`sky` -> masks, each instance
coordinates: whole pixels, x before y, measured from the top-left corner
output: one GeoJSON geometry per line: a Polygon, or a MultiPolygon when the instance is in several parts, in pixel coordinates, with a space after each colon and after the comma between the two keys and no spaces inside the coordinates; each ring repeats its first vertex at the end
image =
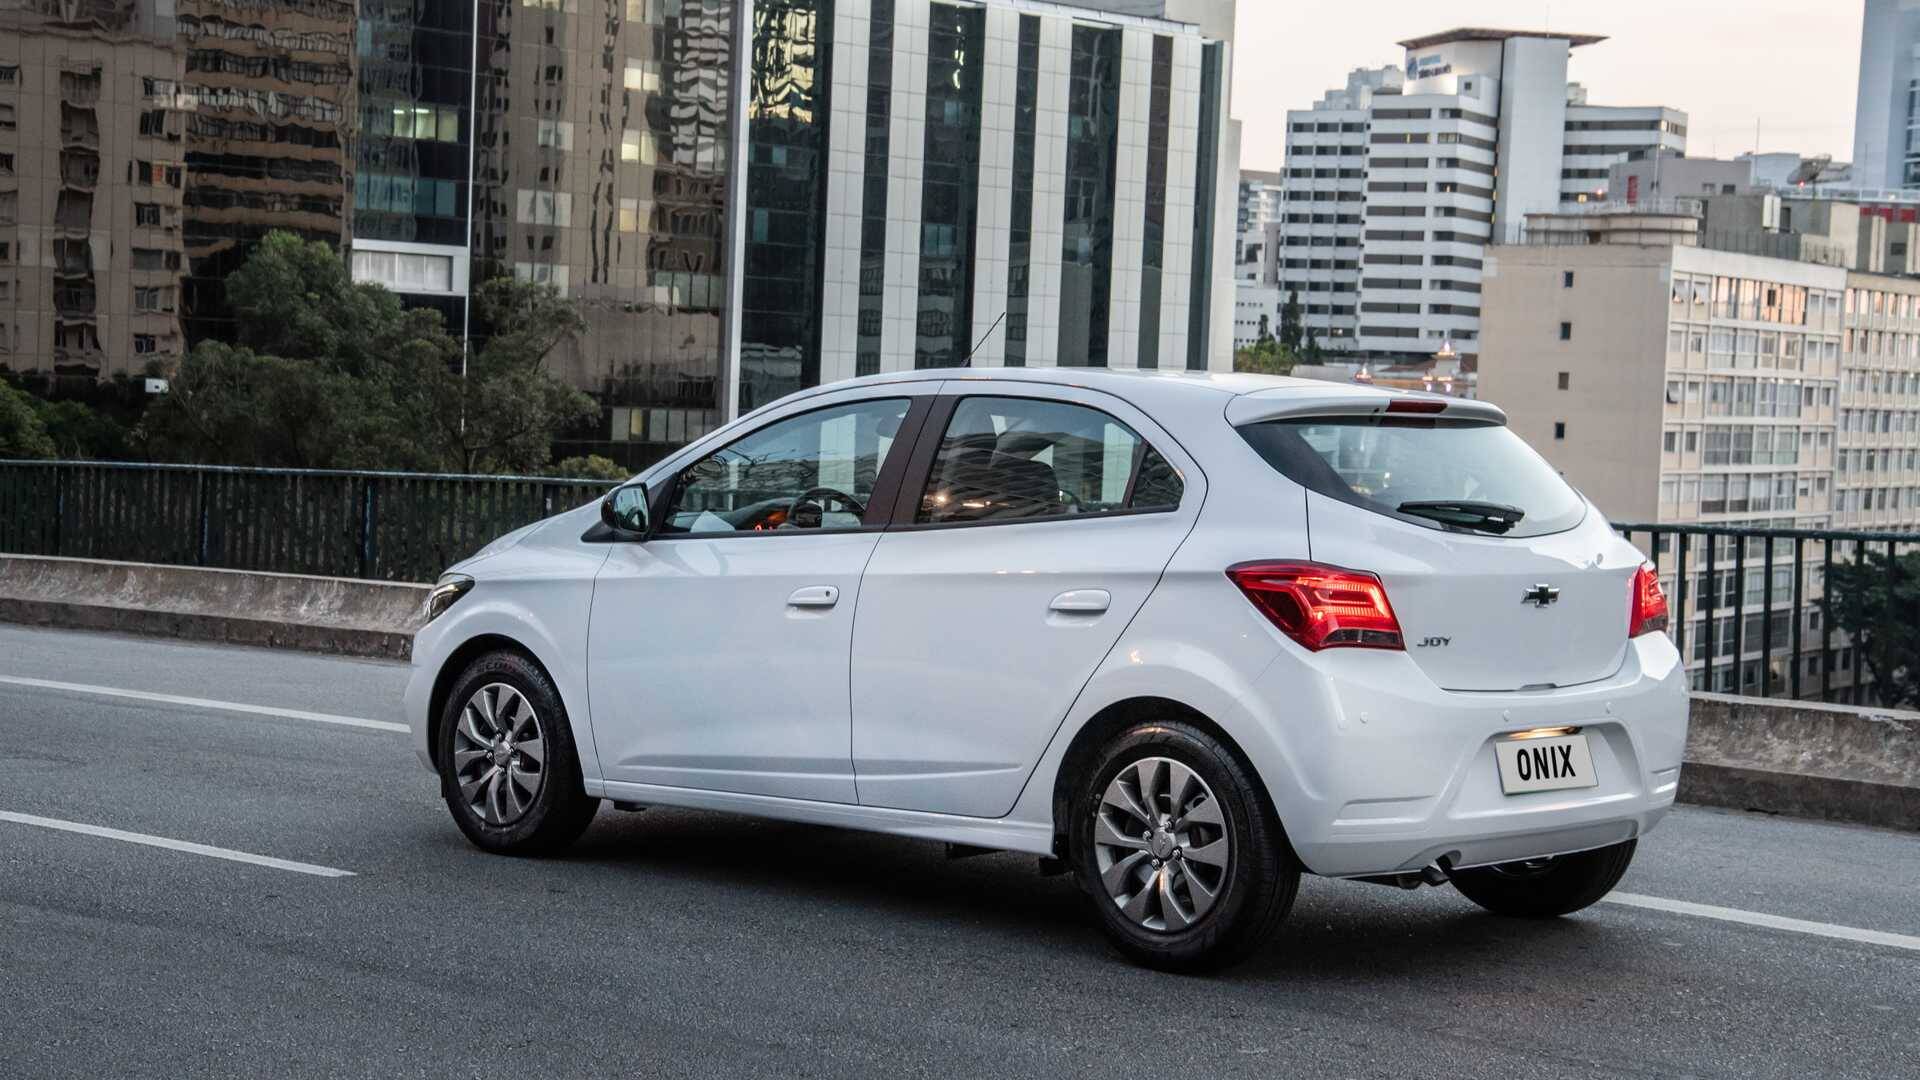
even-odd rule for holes
{"type": "Polygon", "coordinates": [[[1238,0],[1232,112],[1243,124],[1242,168],[1273,171],[1283,166],[1285,110],[1307,108],[1329,89],[1343,85],[1350,69],[1403,64],[1404,52],[1394,42],[1464,25],[1604,34],[1609,40],[1573,51],[1568,78],[1588,86],[1590,103],[1605,105],[1667,105],[1689,113],[1688,155],[1730,157],[1756,148],[1756,120],[1759,150],[1829,153],[1842,162],[1851,158],[1862,14],[1862,0],[1610,0],[1606,4],[1544,3],[1533,0],[1372,0],[1325,3],[1314,0],[1238,0]]]}

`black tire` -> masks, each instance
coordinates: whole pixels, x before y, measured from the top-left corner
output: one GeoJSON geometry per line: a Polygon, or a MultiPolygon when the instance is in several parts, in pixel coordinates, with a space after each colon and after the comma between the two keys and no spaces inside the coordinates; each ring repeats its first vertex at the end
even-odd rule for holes
{"type": "Polygon", "coordinates": [[[1231,750],[1205,731],[1181,720],[1141,723],[1119,734],[1102,748],[1070,800],[1069,852],[1078,882],[1090,898],[1100,924],[1118,950],[1138,964],[1165,971],[1192,972],[1216,970],[1247,958],[1267,941],[1290,910],[1298,888],[1300,869],[1256,778],[1231,750]],[[1129,916],[1103,883],[1094,836],[1104,794],[1122,771],[1156,758],[1169,759],[1186,767],[1212,791],[1225,820],[1218,833],[1206,832],[1208,838],[1224,838],[1228,844],[1228,861],[1211,907],[1182,929],[1152,928],[1129,916]]]}
{"type": "Polygon", "coordinates": [[[539,666],[520,653],[501,651],[480,656],[461,673],[448,697],[436,736],[436,753],[443,797],[458,827],[475,846],[492,853],[520,856],[550,855],[568,846],[583,832],[596,813],[600,801],[584,794],[578,757],[563,702],[549,677],[539,666]],[[536,714],[542,743],[541,781],[537,792],[522,814],[505,824],[491,824],[462,797],[456,763],[455,730],[469,701],[479,689],[502,683],[524,697],[536,714]]]}
{"type": "Polygon", "coordinates": [[[1526,918],[1549,918],[1570,914],[1596,903],[1616,886],[1630,864],[1638,841],[1632,839],[1623,843],[1589,851],[1554,857],[1539,863],[1527,862],[1502,864],[1455,871],[1450,879],[1460,893],[1486,910],[1498,915],[1526,918]]]}

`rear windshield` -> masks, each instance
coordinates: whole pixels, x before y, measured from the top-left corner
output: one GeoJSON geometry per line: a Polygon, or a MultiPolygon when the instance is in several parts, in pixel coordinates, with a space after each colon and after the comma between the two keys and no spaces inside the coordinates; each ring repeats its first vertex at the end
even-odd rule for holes
{"type": "Polygon", "coordinates": [[[1585,517],[1585,501],[1534,451],[1503,425],[1423,418],[1316,418],[1262,422],[1239,428],[1244,438],[1273,468],[1309,489],[1360,507],[1429,528],[1450,528],[1430,517],[1401,512],[1408,503],[1462,501],[1519,508],[1525,515],[1504,537],[1538,536],[1570,529],[1585,517]]]}

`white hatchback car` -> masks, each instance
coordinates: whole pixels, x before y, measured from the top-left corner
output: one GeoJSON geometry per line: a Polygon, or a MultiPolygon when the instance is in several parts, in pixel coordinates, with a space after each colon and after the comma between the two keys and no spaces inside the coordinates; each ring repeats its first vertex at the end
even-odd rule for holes
{"type": "Polygon", "coordinates": [[[1544,917],[1578,910],[1605,895],[1675,796],[1688,721],[1684,678],[1653,569],[1485,403],[1289,379],[1076,369],[921,370],[802,391],[706,435],[606,498],[503,537],[441,578],[416,641],[405,708],[421,758],[438,771],[455,822],[477,846],[500,853],[552,852],[580,834],[600,802],[701,808],[908,835],[973,849],[1028,851],[1077,876],[1111,938],[1132,958],[1167,969],[1217,965],[1248,954],[1289,911],[1301,872],[1411,886],[1447,882],[1495,913],[1544,917]]]}

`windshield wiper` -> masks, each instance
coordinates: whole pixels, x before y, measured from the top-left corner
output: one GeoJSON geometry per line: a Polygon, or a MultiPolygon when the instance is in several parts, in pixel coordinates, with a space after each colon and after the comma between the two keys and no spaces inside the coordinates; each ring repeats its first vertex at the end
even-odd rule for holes
{"type": "Polygon", "coordinates": [[[1431,519],[1448,525],[1499,534],[1507,533],[1525,517],[1523,509],[1509,505],[1471,500],[1428,500],[1403,502],[1396,508],[1399,513],[1431,519]]]}

